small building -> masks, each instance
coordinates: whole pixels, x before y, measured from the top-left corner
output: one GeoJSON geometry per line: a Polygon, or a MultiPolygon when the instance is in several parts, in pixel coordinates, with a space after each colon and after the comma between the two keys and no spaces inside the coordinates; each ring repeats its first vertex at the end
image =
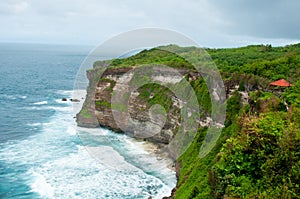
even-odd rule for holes
{"type": "Polygon", "coordinates": [[[281,79],[270,83],[271,86],[284,87],[289,87],[294,85],[292,84],[291,84],[287,81],[285,79],[281,79]]]}
{"type": "Polygon", "coordinates": [[[271,90],[274,92],[277,91],[275,92],[279,92],[279,93],[284,91],[286,87],[287,88],[293,86],[293,84],[291,84],[287,81],[285,79],[281,79],[270,83],[271,90]]]}

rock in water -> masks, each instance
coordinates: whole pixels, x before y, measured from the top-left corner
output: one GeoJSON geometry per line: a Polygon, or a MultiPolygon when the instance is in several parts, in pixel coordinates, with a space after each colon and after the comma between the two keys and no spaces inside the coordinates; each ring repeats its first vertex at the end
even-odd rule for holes
{"type": "Polygon", "coordinates": [[[71,102],[80,102],[80,100],[76,99],[70,99],[71,102]]]}

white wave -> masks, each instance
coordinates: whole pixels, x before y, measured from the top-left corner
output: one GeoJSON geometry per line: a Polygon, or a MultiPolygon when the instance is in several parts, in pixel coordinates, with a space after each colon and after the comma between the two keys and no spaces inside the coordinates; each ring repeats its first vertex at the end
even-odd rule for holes
{"type": "Polygon", "coordinates": [[[78,133],[80,134],[81,132],[90,134],[91,135],[97,135],[95,136],[99,135],[97,136],[102,135],[106,135],[110,133],[111,133],[111,131],[107,129],[101,128],[91,128],[77,127],[78,133]]]}
{"type": "Polygon", "coordinates": [[[76,135],[76,130],[74,126],[68,126],[67,131],[65,131],[71,135],[76,135]]]}
{"type": "Polygon", "coordinates": [[[34,176],[34,181],[31,185],[31,190],[32,192],[36,192],[40,194],[40,195],[44,197],[51,198],[54,196],[54,191],[53,186],[52,188],[50,184],[48,184],[44,176],[36,172],[32,171],[31,170],[31,175],[34,176]]]}
{"type": "Polygon", "coordinates": [[[175,184],[169,185],[165,184],[161,179],[147,174],[141,169],[130,164],[112,148],[103,146],[99,147],[88,147],[88,151],[82,146],[78,145],[75,149],[71,150],[62,140],[70,140],[69,134],[65,134],[59,126],[55,128],[53,122],[50,129],[45,129],[43,133],[35,136],[30,139],[22,141],[18,143],[10,143],[9,147],[2,148],[0,152],[3,155],[1,159],[7,161],[11,161],[15,165],[24,165],[33,164],[27,174],[33,179],[28,181],[31,191],[39,194],[44,198],[82,198],[91,199],[97,196],[100,198],[124,198],[129,196],[136,197],[144,197],[146,198],[151,197],[157,199],[170,194],[172,189],[175,184]],[[98,162],[87,151],[98,154],[98,162]]]}
{"type": "MultiPolygon", "coordinates": [[[[162,191],[167,191],[160,180],[154,177],[148,175],[139,169],[127,164],[120,158],[119,163],[123,170],[117,170],[114,168],[101,164],[90,157],[84,147],[78,147],[77,153],[72,153],[66,156],[49,161],[36,168],[30,172],[34,174],[35,180],[31,184],[32,190],[38,193],[42,196],[46,196],[52,198],[94,198],[97,196],[101,198],[111,198],[111,199],[128,197],[143,196],[147,198],[151,195],[155,198],[161,198],[167,194],[166,192],[160,193],[162,191]],[[46,187],[51,191],[45,191],[46,187]],[[40,186],[36,185],[40,182],[40,186]]],[[[100,149],[105,149],[101,147],[100,149]]]]}
{"type": "Polygon", "coordinates": [[[5,99],[13,100],[20,99],[25,99],[28,97],[24,95],[14,95],[0,94],[0,98],[5,99]]]}
{"type": "Polygon", "coordinates": [[[99,128],[93,129],[77,128],[73,118],[72,105],[64,107],[46,106],[35,106],[29,107],[35,109],[53,109],[58,110],[47,123],[34,123],[30,125],[41,125],[41,132],[25,139],[13,142],[9,142],[0,146],[0,160],[8,163],[17,167],[30,167],[27,172],[28,184],[33,192],[39,193],[44,198],[95,198],[95,196],[112,199],[129,197],[138,198],[151,196],[156,199],[169,195],[176,182],[175,174],[164,168],[157,161],[154,157],[147,156],[142,147],[134,144],[133,139],[123,135],[114,134],[109,130],[99,128]],[[133,158],[142,164],[148,164],[150,165],[139,166],[131,164],[123,155],[110,146],[90,146],[86,148],[78,144],[77,137],[73,135],[78,133],[78,131],[88,132],[96,136],[102,136],[107,139],[112,135],[126,146],[123,151],[129,151],[133,158]],[[154,168],[154,172],[161,172],[162,178],[171,179],[168,184],[157,176],[146,174],[153,170],[146,168],[154,168]],[[126,139],[129,143],[125,143],[126,139]]]}
{"type": "Polygon", "coordinates": [[[48,106],[33,106],[29,107],[22,107],[22,109],[33,110],[54,110],[62,112],[70,112],[72,111],[72,107],[68,106],[64,107],[48,106]]]}
{"type": "Polygon", "coordinates": [[[41,123],[40,123],[36,122],[38,123],[34,123],[26,124],[29,126],[36,127],[37,126],[41,126],[43,124],[41,123]]]}
{"type": "Polygon", "coordinates": [[[73,90],[60,90],[56,91],[56,93],[61,95],[68,96],[72,96],[73,92],[73,90]]]}
{"type": "Polygon", "coordinates": [[[132,165],[126,162],[122,156],[110,146],[102,146],[100,147],[86,147],[87,150],[91,156],[95,158],[98,162],[104,166],[104,167],[109,168],[113,170],[123,170],[132,171],[137,169],[132,165]]]}
{"type": "Polygon", "coordinates": [[[35,105],[44,105],[49,103],[46,101],[42,101],[33,103],[35,105]]]}
{"type": "Polygon", "coordinates": [[[135,157],[136,161],[140,164],[142,169],[149,172],[156,173],[163,177],[161,179],[164,183],[170,186],[174,186],[176,183],[175,175],[175,171],[174,171],[169,168],[173,163],[173,161],[165,156],[161,155],[160,157],[154,154],[154,151],[157,150],[157,147],[150,143],[145,142],[143,141],[139,141],[133,138],[131,138],[125,137],[124,142],[126,143],[126,147],[128,152],[135,157]]]}
{"type": "Polygon", "coordinates": [[[72,111],[72,107],[69,106],[65,107],[60,107],[50,106],[47,108],[53,109],[57,111],[64,112],[71,112],[72,111]]]}
{"type": "Polygon", "coordinates": [[[81,100],[85,98],[86,94],[86,90],[74,90],[72,94],[73,98],[76,99],[81,99],[81,100]]]}
{"type": "Polygon", "coordinates": [[[83,96],[81,95],[85,96],[86,94],[86,90],[82,89],[75,89],[73,90],[59,90],[54,93],[56,93],[60,95],[72,97],[73,96],[83,96]]]}

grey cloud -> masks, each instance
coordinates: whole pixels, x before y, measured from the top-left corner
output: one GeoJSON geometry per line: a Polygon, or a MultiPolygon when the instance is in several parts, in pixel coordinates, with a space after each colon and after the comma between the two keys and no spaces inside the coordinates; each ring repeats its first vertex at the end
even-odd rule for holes
{"type": "Polygon", "coordinates": [[[24,1],[8,0],[4,3],[0,4],[0,16],[3,15],[11,15],[23,13],[27,10],[29,6],[28,2],[24,1]]]}
{"type": "Polygon", "coordinates": [[[138,0],[128,0],[124,1],[116,0],[7,0],[0,3],[0,26],[5,28],[1,30],[0,35],[1,41],[16,41],[64,43],[82,43],[97,44],[102,42],[114,35],[137,28],[152,27],[164,28],[178,31],[196,40],[200,45],[209,46],[247,45],[249,41],[257,41],[259,42],[272,41],[298,40],[300,33],[300,15],[296,13],[300,10],[300,6],[297,0],[290,0],[288,4],[283,0],[276,0],[272,1],[268,0],[262,1],[254,0],[250,1],[242,0],[188,0],[184,1],[180,0],[146,0],[142,1],[138,0]]]}
{"type": "Polygon", "coordinates": [[[210,2],[212,3],[221,14],[224,19],[230,22],[224,29],[228,34],[242,35],[266,38],[278,38],[295,39],[299,39],[300,33],[300,16],[299,12],[300,8],[300,1],[296,0],[288,0],[290,1],[282,0],[265,0],[267,1],[255,0],[250,1],[242,0],[230,0],[226,1],[214,0],[210,2]]]}

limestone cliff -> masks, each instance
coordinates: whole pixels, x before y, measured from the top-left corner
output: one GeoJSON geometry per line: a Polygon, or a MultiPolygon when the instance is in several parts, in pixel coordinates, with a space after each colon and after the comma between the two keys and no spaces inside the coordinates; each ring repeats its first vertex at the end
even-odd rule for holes
{"type": "MultiPolygon", "coordinates": [[[[169,97],[171,99],[164,108],[167,109],[166,114],[151,114],[156,111],[161,111],[159,106],[157,110],[153,110],[153,107],[149,100],[154,99],[160,90],[153,87],[151,92],[151,88],[138,88],[135,90],[130,90],[129,85],[134,78],[136,72],[134,67],[118,68],[109,68],[104,71],[100,66],[87,72],[87,76],[89,80],[89,84],[87,90],[87,96],[81,111],[77,116],[77,122],[78,126],[94,128],[94,127],[101,126],[111,129],[116,132],[124,132],[134,137],[141,138],[157,143],[168,144],[181,126],[181,118],[180,110],[184,102],[178,98],[173,96],[171,92],[164,88],[164,96],[169,97]],[[118,102],[113,102],[112,95],[114,95],[118,102]],[[146,93],[150,95],[146,97],[141,95],[146,93]]],[[[175,84],[181,81],[184,76],[188,73],[186,70],[182,69],[175,73],[171,70],[159,68],[152,69],[151,80],[161,85],[171,84],[175,84]]]]}
{"type": "MultiPolygon", "coordinates": [[[[184,127],[182,121],[182,110],[189,100],[188,96],[177,96],[167,88],[179,83],[182,79],[186,78],[191,85],[195,85],[198,80],[201,79],[201,75],[197,72],[184,69],[176,69],[176,72],[168,68],[163,68],[159,67],[151,68],[151,76],[147,77],[143,74],[137,75],[142,80],[142,84],[156,82],[159,86],[152,84],[149,86],[140,85],[135,89],[130,88],[131,82],[137,79],[133,76],[142,71],[148,71],[144,69],[137,70],[138,67],[110,68],[106,68],[109,63],[106,61],[98,62],[98,65],[91,70],[87,71],[87,76],[89,80],[89,84],[87,90],[87,95],[81,111],[77,116],[77,122],[78,126],[94,128],[95,127],[102,126],[113,130],[116,132],[124,132],[135,137],[141,137],[154,142],[168,144],[180,128],[184,127]],[[163,104],[163,109],[167,109],[165,117],[159,114],[154,117],[151,110],[152,104],[163,104]],[[144,136],[139,136],[142,131],[144,136]],[[156,134],[152,136],[154,130],[156,134]],[[111,99],[113,95],[115,100],[111,99]]],[[[209,106],[210,98],[208,90],[204,95],[202,87],[206,87],[205,82],[201,84],[197,83],[201,90],[196,95],[201,95],[201,99],[198,99],[201,110],[200,120],[197,121],[200,127],[209,126],[211,120],[209,112],[209,107],[205,108],[205,106],[209,106]]],[[[225,81],[227,97],[231,96],[233,92],[239,88],[238,82],[230,81],[225,81]]],[[[247,92],[240,92],[244,97],[244,103],[247,103],[248,97],[247,92]]],[[[189,109],[189,116],[195,110],[189,109]]],[[[191,88],[196,90],[198,88],[191,88]]]]}
{"type": "MultiPolygon", "coordinates": [[[[142,138],[155,143],[169,144],[173,137],[178,131],[183,129],[187,132],[188,126],[185,126],[182,120],[183,115],[182,111],[190,99],[186,96],[176,96],[169,88],[177,84],[186,78],[189,84],[194,85],[193,89],[200,92],[195,95],[202,97],[197,101],[200,105],[200,118],[196,121],[200,127],[209,126],[212,121],[210,115],[209,105],[210,99],[209,92],[202,89],[205,85],[205,82],[199,83],[201,75],[195,71],[187,70],[183,68],[174,70],[168,68],[148,66],[142,69],[136,66],[124,67],[107,67],[110,63],[106,61],[99,61],[95,67],[87,72],[89,83],[87,90],[87,95],[81,111],[77,116],[77,122],[78,126],[93,128],[101,126],[112,130],[116,132],[124,132],[131,136],[138,138],[142,138]],[[153,104],[158,104],[162,105],[166,112],[165,114],[152,114],[161,110],[153,110],[153,104]],[[140,81],[136,87],[132,86],[132,81],[140,81]],[[149,77],[144,74],[140,74],[140,70],[144,73],[152,73],[149,77]],[[151,83],[148,87],[143,84],[151,83]],[[152,68],[147,72],[147,68],[152,68]],[[134,77],[137,73],[138,78],[134,77]]],[[[249,92],[265,85],[257,85],[250,77],[239,76],[225,81],[226,98],[230,98],[236,90],[241,97],[241,101],[243,105],[248,104],[249,92]]],[[[196,111],[190,107],[189,111],[189,115],[196,111]]],[[[263,81],[257,81],[262,83],[263,81]]]]}

